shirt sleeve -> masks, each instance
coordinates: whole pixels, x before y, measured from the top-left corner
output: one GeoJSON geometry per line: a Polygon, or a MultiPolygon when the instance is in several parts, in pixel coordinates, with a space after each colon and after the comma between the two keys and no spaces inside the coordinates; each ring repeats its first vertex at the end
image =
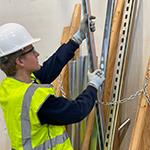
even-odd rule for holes
{"type": "Polygon", "coordinates": [[[55,53],[43,63],[43,65],[39,71],[34,72],[35,77],[40,80],[41,83],[44,84],[49,84],[53,81],[55,80],[55,79],[60,73],[63,68],[67,63],[74,55],[75,50],[79,48],[79,45],[75,42],[72,40],[71,40],[66,44],[61,45],[55,53]]]}
{"type": "Polygon", "coordinates": [[[97,99],[97,91],[94,87],[90,86],[89,86],[74,100],[69,100],[65,98],[61,97],[49,96],[47,100],[43,103],[37,114],[40,121],[42,125],[44,124],[61,125],[65,125],[75,123],[80,121],[86,117],[89,114],[93,107],[96,99],[97,99]]]}

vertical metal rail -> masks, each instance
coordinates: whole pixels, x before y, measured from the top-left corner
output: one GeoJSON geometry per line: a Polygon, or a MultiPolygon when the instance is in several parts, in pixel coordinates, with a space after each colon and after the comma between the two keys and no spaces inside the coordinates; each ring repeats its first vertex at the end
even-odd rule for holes
{"type": "MultiPolygon", "coordinates": [[[[69,68],[69,85],[70,89],[69,94],[72,96],[69,98],[74,99],[83,91],[83,90],[87,85],[87,81],[88,63],[88,56],[80,56],[78,59],[70,61],[68,64],[69,68]]],[[[82,121],[82,122],[74,124],[72,124],[71,131],[71,135],[70,135],[73,148],[79,150],[80,150],[81,145],[83,138],[83,136],[82,136],[85,128],[84,123],[85,125],[85,121],[82,121]],[[83,126],[83,130],[82,128],[83,126]]]]}
{"type": "MultiPolygon", "coordinates": [[[[90,59],[90,67],[91,71],[93,71],[97,68],[96,53],[94,38],[94,36],[92,32],[91,32],[89,28],[89,31],[87,33],[86,38],[88,51],[90,59]]],[[[90,3],[89,0],[82,0],[83,12],[85,14],[91,15],[90,3]]]]}
{"type": "MultiPolygon", "coordinates": [[[[105,73],[106,69],[107,59],[109,47],[110,35],[111,31],[111,27],[112,23],[113,13],[115,2],[115,0],[108,0],[107,5],[106,16],[105,25],[103,41],[102,51],[101,58],[100,67],[105,73]]],[[[100,149],[103,150],[104,146],[104,123],[102,115],[102,109],[101,109],[99,104],[97,102],[96,107],[96,120],[97,124],[98,138],[100,149]]],[[[90,55],[91,69],[92,71],[97,68],[96,61],[96,55],[94,42],[94,38],[91,32],[89,31],[86,40],[87,38],[88,51],[90,55]]],[[[90,15],[91,13],[89,0],[84,0],[82,1],[83,3],[84,13],[86,13],[90,15]]],[[[103,91],[103,85],[100,92],[101,97],[100,95],[99,99],[101,102],[103,91]]]]}
{"type": "Polygon", "coordinates": [[[112,101],[115,102],[117,102],[110,107],[110,112],[108,122],[107,133],[106,131],[105,141],[104,150],[112,150],[113,148],[114,138],[116,126],[117,118],[119,109],[119,105],[118,103],[121,97],[122,86],[124,77],[125,70],[126,64],[127,55],[128,51],[129,42],[131,30],[132,20],[134,12],[134,8],[136,0],[126,0],[123,16],[123,22],[122,22],[120,35],[118,49],[117,59],[115,73],[113,82],[112,97],[112,101]]]}
{"type": "MultiPolygon", "coordinates": [[[[72,96],[69,98],[74,99],[76,96],[76,91],[77,93],[76,88],[77,87],[76,84],[77,83],[76,80],[77,80],[76,75],[76,67],[77,61],[75,60],[73,60],[68,63],[69,71],[69,85],[70,89],[69,94],[72,96]]],[[[71,128],[70,126],[71,130],[71,136],[70,134],[71,138],[71,142],[73,147],[75,148],[76,144],[75,141],[76,143],[75,132],[75,128],[76,124],[72,124],[71,128]]]]}
{"type": "Polygon", "coordinates": [[[105,24],[104,32],[103,41],[102,50],[100,62],[100,69],[104,71],[105,74],[106,72],[107,59],[109,50],[109,45],[111,30],[113,15],[115,3],[115,0],[108,0],[107,5],[106,15],[105,24]]]}
{"type": "MultiPolygon", "coordinates": [[[[106,69],[108,57],[110,40],[111,31],[113,16],[114,8],[115,4],[115,0],[108,0],[107,3],[106,16],[105,21],[105,25],[103,39],[102,50],[100,62],[100,68],[104,73],[105,76],[106,74],[106,69]]],[[[101,144],[102,150],[104,149],[104,137],[105,131],[104,124],[105,123],[101,124],[101,133],[98,138],[101,138],[101,144]]],[[[104,83],[101,87],[101,91],[99,93],[98,101],[102,101],[104,88],[104,83]]],[[[101,119],[96,122],[104,122],[104,115],[102,115],[98,118],[97,116],[97,119],[101,119]]],[[[102,108],[100,104],[101,103],[97,103],[97,106],[98,110],[102,112],[102,108]]],[[[98,111],[97,114],[99,113],[98,111]]]]}
{"type": "MultiPolygon", "coordinates": [[[[90,67],[91,71],[95,71],[93,70],[97,69],[97,62],[96,51],[95,47],[94,36],[92,32],[91,33],[90,28],[86,36],[87,46],[88,51],[90,60],[90,67]]],[[[103,122],[98,122],[102,120],[101,118],[101,114],[99,108],[97,106],[99,105],[96,105],[96,114],[97,128],[98,136],[99,144],[102,150],[103,144],[100,137],[102,137],[101,133],[103,132],[102,130],[103,122]]],[[[91,11],[90,4],[89,0],[82,0],[83,12],[85,14],[91,15],[91,11]]],[[[92,115],[88,117],[92,117],[95,115],[92,115]]],[[[94,124],[94,122],[89,122],[92,124],[94,124]]],[[[93,113],[95,112],[90,112],[93,113]]],[[[94,120],[93,118],[92,120],[94,120]]]]}

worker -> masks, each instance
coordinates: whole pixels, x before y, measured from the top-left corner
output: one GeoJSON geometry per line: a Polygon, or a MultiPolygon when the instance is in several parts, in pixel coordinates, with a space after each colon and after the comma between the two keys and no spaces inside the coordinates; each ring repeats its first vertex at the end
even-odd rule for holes
{"type": "Polygon", "coordinates": [[[3,112],[10,139],[12,150],[73,150],[72,146],[64,125],[66,125],[78,122],[85,118],[91,111],[97,98],[97,90],[104,80],[103,74],[100,70],[96,70],[92,73],[89,74],[89,79],[87,87],[75,100],[69,100],[63,97],[56,97],[54,90],[51,84],[59,74],[67,62],[73,57],[76,50],[85,38],[85,35],[89,29],[87,23],[89,19],[90,31],[95,31],[95,23],[92,16],[85,15],[82,21],[79,29],[66,44],[62,44],[54,54],[43,63],[43,66],[39,65],[38,59],[39,53],[35,49],[33,44],[41,39],[33,38],[29,32],[21,25],[16,23],[10,23],[0,26],[0,67],[7,77],[2,80],[0,84],[0,102],[3,112]]]}

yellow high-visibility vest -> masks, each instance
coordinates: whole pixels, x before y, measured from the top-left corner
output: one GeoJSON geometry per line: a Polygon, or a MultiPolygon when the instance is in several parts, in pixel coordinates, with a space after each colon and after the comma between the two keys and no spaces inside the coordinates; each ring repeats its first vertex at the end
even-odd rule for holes
{"type": "Polygon", "coordinates": [[[51,85],[29,83],[29,84],[22,82],[12,78],[7,77],[1,82],[0,87],[0,103],[2,107],[6,124],[11,143],[12,148],[16,150],[52,150],[71,150],[73,149],[68,136],[66,132],[66,130],[64,126],[45,125],[41,125],[37,115],[37,113],[41,106],[45,101],[49,95],[54,95],[54,91],[52,87],[49,86],[51,85]]]}

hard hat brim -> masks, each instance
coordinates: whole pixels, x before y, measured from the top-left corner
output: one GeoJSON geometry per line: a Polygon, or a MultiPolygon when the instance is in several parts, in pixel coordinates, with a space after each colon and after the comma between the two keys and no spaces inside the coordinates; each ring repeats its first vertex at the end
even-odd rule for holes
{"type": "Polygon", "coordinates": [[[40,41],[42,39],[38,38],[36,38],[28,42],[21,46],[23,47],[19,48],[22,49],[30,45],[40,41]]]}
{"type": "Polygon", "coordinates": [[[30,45],[40,41],[42,39],[38,38],[35,38],[30,41],[23,44],[25,45],[21,45],[23,46],[17,48],[16,50],[12,49],[13,50],[8,52],[10,53],[6,53],[2,55],[0,55],[0,57],[3,57],[16,52],[30,45]]]}

